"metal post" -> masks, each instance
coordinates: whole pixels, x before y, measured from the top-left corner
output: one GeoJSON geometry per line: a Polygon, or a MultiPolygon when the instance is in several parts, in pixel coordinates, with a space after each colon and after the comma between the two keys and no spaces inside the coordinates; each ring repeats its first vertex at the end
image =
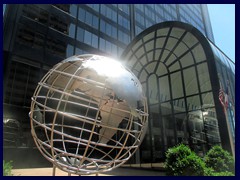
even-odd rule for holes
{"type": "Polygon", "coordinates": [[[56,166],[54,164],[53,167],[52,176],[55,176],[56,170],[56,166]]]}

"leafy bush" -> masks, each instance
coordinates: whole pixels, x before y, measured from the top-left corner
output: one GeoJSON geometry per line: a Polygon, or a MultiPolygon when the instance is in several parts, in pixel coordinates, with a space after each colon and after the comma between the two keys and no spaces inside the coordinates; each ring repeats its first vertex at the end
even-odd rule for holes
{"type": "Polygon", "coordinates": [[[11,176],[12,174],[11,175],[12,165],[12,161],[6,162],[3,160],[3,175],[6,176],[11,176]]]}
{"type": "Polygon", "coordinates": [[[214,170],[212,168],[206,167],[205,166],[204,172],[204,176],[214,176],[214,170]]]}
{"type": "Polygon", "coordinates": [[[211,168],[216,172],[225,173],[228,171],[234,173],[234,169],[235,169],[234,165],[234,161],[232,156],[226,151],[224,150],[219,146],[215,146],[211,148],[206,155],[205,154],[204,160],[207,166],[211,168]]]}
{"type": "Polygon", "coordinates": [[[215,172],[211,175],[214,176],[233,176],[235,175],[231,172],[225,171],[227,172],[215,172]]]}
{"type": "Polygon", "coordinates": [[[190,148],[185,145],[181,144],[179,145],[169,149],[166,153],[166,159],[165,166],[167,173],[167,175],[184,176],[234,176],[234,161],[232,157],[228,152],[224,150],[219,146],[215,146],[205,155],[204,160],[203,160],[193,152],[192,152],[190,148]]]}
{"type": "Polygon", "coordinates": [[[204,161],[193,152],[190,149],[190,148],[182,144],[179,145],[169,149],[168,150],[166,153],[166,162],[165,167],[168,175],[183,176],[200,176],[204,175],[205,165],[204,161]]]}
{"type": "Polygon", "coordinates": [[[235,175],[231,172],[226,171],[224,172],[215,172],[212,168],[206,167],[204,171],[204,176],[233,176],[235,175]]]}

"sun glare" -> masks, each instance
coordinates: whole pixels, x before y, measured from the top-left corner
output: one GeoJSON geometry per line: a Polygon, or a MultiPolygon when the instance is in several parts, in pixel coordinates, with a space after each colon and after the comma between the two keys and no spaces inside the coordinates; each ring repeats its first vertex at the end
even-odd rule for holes
{"type": "Polygon", "coordinates": [[[99,56],[93,56],[90,61],[87,61],[83,63],[83,65],[84,67],[94,69],[99,75],[103,75],[111,77],[117,77],[124,73],[125,71],[125,70],[121,63],[113,59],[99,56]]]}

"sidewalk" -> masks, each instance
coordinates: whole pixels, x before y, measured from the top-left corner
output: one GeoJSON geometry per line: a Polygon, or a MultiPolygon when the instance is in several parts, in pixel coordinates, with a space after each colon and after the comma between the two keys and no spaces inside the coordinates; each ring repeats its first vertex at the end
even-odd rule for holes
{"type": "MultiPolygon", "coordinates": [[[[108,172],[103,173],[99,173],[98,176],[165,176],[165,173],[160,171],[154,170],[148,169],[150,170],[142,169],[130,168],[126,168],[120,167],[108,172]]],[[[14,169],[12,170],[13,176],[52,176],[52,168],[33,168],[29,169],[14,169]]],[[[65,172],[60,170],[61,169],[56,169],[56,176],[68,176],[68,173],[65,172]]],[[[95,176],[95,174],[91,174],[93,175],[87,175],[90,176],[95,176]]],[[[72,174],[72,176],[77,176],[73,174],[72,174]]]]}

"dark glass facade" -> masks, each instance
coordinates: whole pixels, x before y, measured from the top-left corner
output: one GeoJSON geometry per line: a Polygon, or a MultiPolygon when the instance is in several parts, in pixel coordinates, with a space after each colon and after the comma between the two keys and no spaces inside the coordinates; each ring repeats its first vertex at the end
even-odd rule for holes
{"type": "Polygon", "coordinates": [[[157,24],[147,29],[138,35],[128,46],[125,50],[121,59],[125,59],[124,63],[128,65],[141,82],[145,91],[148,100],[149,118],[149,127],[145,138],[140,148],[138,157],[134,157],[130,163],[142,165],[146,163],[160,163],[165,157],[165,153],[168,148],[180,143],[188,144],[194,151],[200,155],[204,155],[212,146],[221,144],[226,149],[232,152],[231,140],[234,139],[235,126],[234,111],[235,102],[233,99],[235,96],[234,87],[235,89],[235,74],[234,63],[210,41],[204,37],[200,31],[188,24],[173,21],[157,24]],[[219,88],[220,90],[219,78],[223,84],[222,88],[226,90],[227,86],[227,82],[229,82],[229,107],[227,111],[228,120],[225,116],[219,100],[219,88]]]}
{"type": "MultiPolygon", "coordinates": [[[[12,5],[4,5],[3,29],[4,83],[4,142],[4,147],[20,147],[33,148],[34,144],[30,132],[30,127],[28,114],[32,95],[37,84],[45,73],[54,65],[60,61],[75,54],[93,53],[119,58],[126,47],[134,38],[147,28],[155,24],[167,21],[179,21],[191,24],[207,37],[210,41],[214,42],[211,26],[206,5],[194,4],[99,4],[28,4],[12,5]],[[13,127],[18,130],[12,130],[9,126],[13,127]]],[[[143,84],[149,99],[150,119],[157,119],[161,117],[162,121],[151,120],[152,124],[143,143],[145,144],[135,158],[139,160],[140,154],[144,162],[149,157],[148,161],[157,162],[163,158],[165,149],[179,142],[184,142],[187,138],[185,121],[182,120],[193,115],[189,112],[201,111],[204,104],[208,104],[208,111],[215,119],[216,109],[216,99],[214,94],[218,93],[216,86],[213,92],[212,81],[209,81],[209,66],[204,55],[192,55],[192,52],[202,51],[202,46],[196,42],[196,38],[192,37],[192,41],[184,46],[175,46],[179,39],[184,40],[183,31],[175,29],[176,37],[171,39],[168,44],[163,44],[172,32],[166,29],[161,31],[162,36],[157,45],[151,44],[146,35],[143,42],[147,41],[150,46],[165,47],[166,51],[162,54],[160,50],[146,56],[141,53],[150,51],[147,46],[142,46],[133,58],[129,65],[133,70],[135,74],[139,74],[138,69],[145,65],[146,70],[140,72],[139,79],[144,79],[143,84]],[[177,52],[184,52],[184,63],[174,63],[175,54],[171,53],[169,49],[175,47],[177,52]],[[157,57],[157,55],[166,61],[150,63],[152,57],[157,57]],[[186,82],[191,82],[187,87],[186,82]],[[197,75],[201,73],[201,78],[197,75]],[[190,51],[187,47],[191,47],[190,51]],[[165,144],[160,146],[157,144],[165,144]]],[[[235,84],[233,72],[235,72],[234,65],[223,53],[210,43],[216,53],[217,70],[222,76],[223,81],[229,79],[231,83],[231,92],[233,98],[235,84]]],[[[234,112],[229,112],[232,124],[231,128],[234,135],[234,112]]],[[[199,132],[202,128],[202,124],[192,126],[199,132]]],[[[201,135],[193,134],[199,139],[201,135]]],[[[213,142],[221,142],[218,138],[213,142]]],[[[217,121],[213,120],[217,128],[217,121]]]]}

